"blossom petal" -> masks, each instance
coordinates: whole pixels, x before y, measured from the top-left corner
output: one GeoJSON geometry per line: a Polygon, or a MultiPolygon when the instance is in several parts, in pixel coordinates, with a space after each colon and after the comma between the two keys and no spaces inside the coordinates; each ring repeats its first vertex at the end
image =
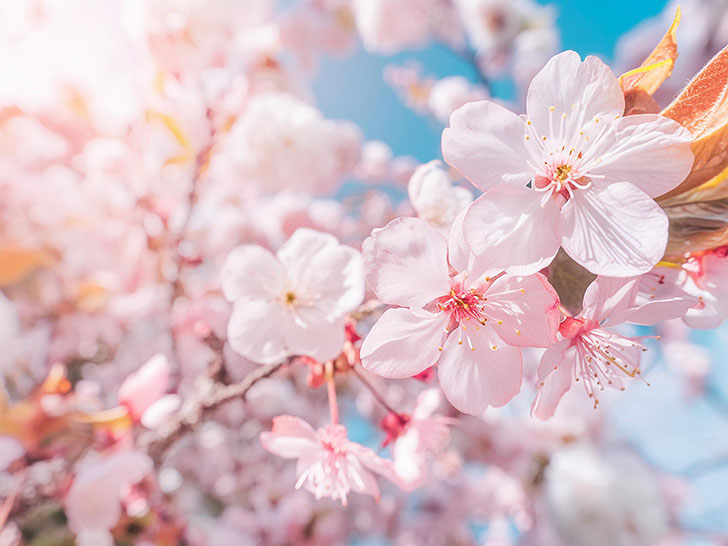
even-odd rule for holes
{"type": "MultiPolygon", "coordinates": [[[[609,317],[614,317],[633,306],[639,287],[639,281],[637,277],[614,277],[599,276],[587,288],[584,294],[581,315],[588,320],[599,322],[609,317]]],[[[612,325],[617,323],[611,321],[612,325]]]]}
{"type": "Polygon", "coordinates": [[[447,258],[447,241],[443,235],[420,218],[399,218],[392,221],[383,228],[373,230],[371,236],[364,241],[362,251],[367,280],[379,299],[386,303],[403,306],[422,307],[433,300],[449,292],[450,286],[447,258]]]}
{"type": "Polygon", "coordinates": [[[691,149],[691,136],[689,131],[673,120],[656,114],[642,114],[623,117],[617,122],[618,126],[611,138],[605,138],[600,145],[605,147],[604,151],[592,164],[589,172],[604,176],[610,181],[626,181],[635,185],[651,197],[656,197],[666,193],[682,182],[690,172],[694,158],[691,149]]]}
{"type": "Polygon", "coordinates": [[[277,294],[282,291],[285,283],[286,270],[273,253],[257,245],[244,245],[236,248],[230,253],[223,268],[221,276],[224,295],[230,302],[242,298],[249,298],[258,299],[267,294],[277,294]]]}
{"type": "Polygon", "coordinates": [[[445,344],[438,366],[438,374],[441,387],[445,395],[452,405],[462,412],[476,415],[480,415],[490,406],[498,407],[504,405],[520,391],[523,367],[520,349],[504,344],[490,326],[468,326],[466,331],[453,331],[445,344]]]}
{"type": "Polygon", "coordinates": [[[493,267],[518,275],[528,275],[536,272],[550,264],[557,252],[561,243],[562,219],[558,206],[553,198],[544,200],[544,194],[527,188],[516,188],[503,185],[488,191],[475,201],[468,210],[464,220],[465,239],[475,256],[486,256],[489,264],[493,267]]]}
{"type": "Polygon", "coordinates": [[[283,334],[283,328],[286,311],[279,302],[246,299],[236,300],[232,314],[228,323],[228,343],[235,352],[257,363],[266,364],[281,361],[287,354],[283,334]]]}
{"type": "Polygon", "coordinates": [[[579,54],[573,51],[565,51],[551,58],[531,82],[527,96],[527,109],[528,117],[539,132],[545,135],[551,134],[550,126],[558,124],[565,113],[565,134],[573,134],[581,129],[584,123],[600,116],[609,119],[624,112],[624,96],[617,79],[609,67],[596,57],[590,55],[582,62],[579,54]]]}
{"type": "Polygon", "coordinates": [[[556,292],[543,275],[536,274],[526,277],[517,277],[509,275],[501,276],[493,282],[485,293],[487,300],[484,304],[485,312],[498,336],[509,345],[520,347],[549,347],[554,340],[559,327],[560,315],[558,307],[559,299],[556,292]]]}
{"type": "Polygon", "coordinates": [[[483,191],[503,182],[525,185],[532,178],[533,171],[526,162],[527,155],[524,143],[525,130],[524,123],[516,114],[493,102],[487,101],[479,101],[466,104],[451,114],[450,127],[444,130],[442,138],[442,151],[445,161],[460,171],[470,182],[483,191]]]}
{"type": "Polygon", "coordinates": [[[274,416],[272,431],[261,432],[260,439],[263,447],[270,452],[285,458],[298,458],[311,455],[320,449],[315,430],[308,423],[297,417],[289,415],[274,416]]]}
{"type": "Polygon", "coordinates": [[[576,349],[570,345],[571,340],[565,339],[556,342],[548,349],[544,353],[539,364],[538,372],[539,382],[538,392],[531,409],[531,416],[544,420],[553,416],[559,402],[563,396],[571,387],[576,355],[576,349]]]}
{"type": "Polygon", "coordinates": [[[383,377],[396,378],[411,377],[420,373],[435,363],[440,355],[439,347],[445,334],[444,330],[449,319],[446,313],[433,314],[423,310],[398,308],[387,310],[378,320],[362,343],[360,351],[363,367],[383,377]]]}
{"type": "Polygon", "coordinates": [[[564,226],[563,248],[575,261],[593,273],[600,275],[619,277],[638,275],[650,271],[663,256],[668,236],[668,218],[656,202],[634,185],[624,182],[620,182],[574,192],[574,197],[563,206],[564,226]]]}
{"type": "Polygon", "coordinates": [[[345,338],[345,331],[344,318],[331,317],[327,312],[317,306],[296,306],[291,312],[286,314],[283,332],[284,341],[288,353],[294,355],[305,355],[322,362],[336,357],[341,353],[345,338]]]}

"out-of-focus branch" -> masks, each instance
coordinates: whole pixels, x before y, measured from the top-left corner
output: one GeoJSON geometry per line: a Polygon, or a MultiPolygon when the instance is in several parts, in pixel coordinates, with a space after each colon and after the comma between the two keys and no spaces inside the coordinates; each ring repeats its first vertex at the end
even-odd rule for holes
{"type": "Polygon", "coordinates": [[[249,390],[259,381],[271,376],[291,362],[294,356],[282,362],[262,366],[247,375],[242,381],[228,385],[223,384],[206,377],[202,377],[198,380],[197,389],[198,393],[185,401],[177,415],[164,425],[158,429],[142,436],[139,440],[139,447],[150,455],[159,464],[168,449],[183,436],[197,427],[213,412],[227,402],[238,399],[243,401],[249,390]]]}

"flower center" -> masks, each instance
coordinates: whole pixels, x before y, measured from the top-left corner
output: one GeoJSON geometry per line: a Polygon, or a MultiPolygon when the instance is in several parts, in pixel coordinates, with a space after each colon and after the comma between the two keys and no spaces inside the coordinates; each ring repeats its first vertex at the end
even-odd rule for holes
{"type": "Polygon", "coordinates": [[[559,165],[555,171],[555,177],[558,181],[563,182],[569,178],[572,171],[573,167],[569,165],[559,165]]]}
{"type": "Polygon", "coordinates": [[[291,291],[288,291],[284,296],[284,300],[287,305],[291,306],[295,305],[297,301],[297,297],[295,293],[291,291]]]}
{"type": "Polygon", "coordinates": [[[488,300],[484,295],[471,288],[470,290],[458,291],[451,289],[449,296],[444,296],[438,304],[438,307],[443,311],[449,312],[452,318],[458,322],[465,320],[473,319],[484,325],[487,319],[484,315],[484,310],[483,303],[488,300]]]}

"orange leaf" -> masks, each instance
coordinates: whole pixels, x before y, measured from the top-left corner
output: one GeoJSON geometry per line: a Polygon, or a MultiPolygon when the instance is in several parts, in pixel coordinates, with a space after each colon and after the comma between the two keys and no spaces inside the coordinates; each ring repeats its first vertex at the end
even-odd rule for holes
{"type": "Polygon", "coordinates": [[[21,247],[19,246],[8,245],[0,247],[0,287],[6,286],[18,283],[35,270],[41,267],[50,265],[56,261],[54,257],[49,251],[21,247]]]}
{"type": "Polygon", "coordinates": [[[720,174],[728,165],[728,45],[714,57],[688,84],[673,102],[664,109],[661,114],[678,122],[690,131],[693,139],[692,148],[695,158],[692,171],[683,183],[662,197],[666,198],[681,194],[699,186],[720,174]]]}
{"type": "Polygon", "coordinates": [[[658,112],[657,103],[650,99],[666,79],[671,75],[675,61],[678,55],[676,33],[677,28],[680,22],[681,15],[680,8],[678,7],[672,24],[664,36],[641,66],[624,74],[619,78],[625,97],[625,115],[640,113],[647,111],[658,112]]]}

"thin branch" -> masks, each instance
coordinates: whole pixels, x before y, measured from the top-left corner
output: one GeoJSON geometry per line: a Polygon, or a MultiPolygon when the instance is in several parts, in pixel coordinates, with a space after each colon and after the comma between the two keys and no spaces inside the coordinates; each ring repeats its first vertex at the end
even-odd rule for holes
{"type": "Polygon", "coordinates": [[[207,377],[200,378],[199,390],[200,394],[193,396],[185,402],[176,417],[160,428],[140,438],[139,443],[140,449],[146,451],[158,464],[168,449],[183,436],[197,427],[213,412],[227,402],[238,399],[244,400],[249,390],[258,382],[274,374],[293,360],[292,357],[284,361],[278,363],[261,366],[247,375],[243,380],[237,383],[226,385],[212,381],[207,377]]]}

